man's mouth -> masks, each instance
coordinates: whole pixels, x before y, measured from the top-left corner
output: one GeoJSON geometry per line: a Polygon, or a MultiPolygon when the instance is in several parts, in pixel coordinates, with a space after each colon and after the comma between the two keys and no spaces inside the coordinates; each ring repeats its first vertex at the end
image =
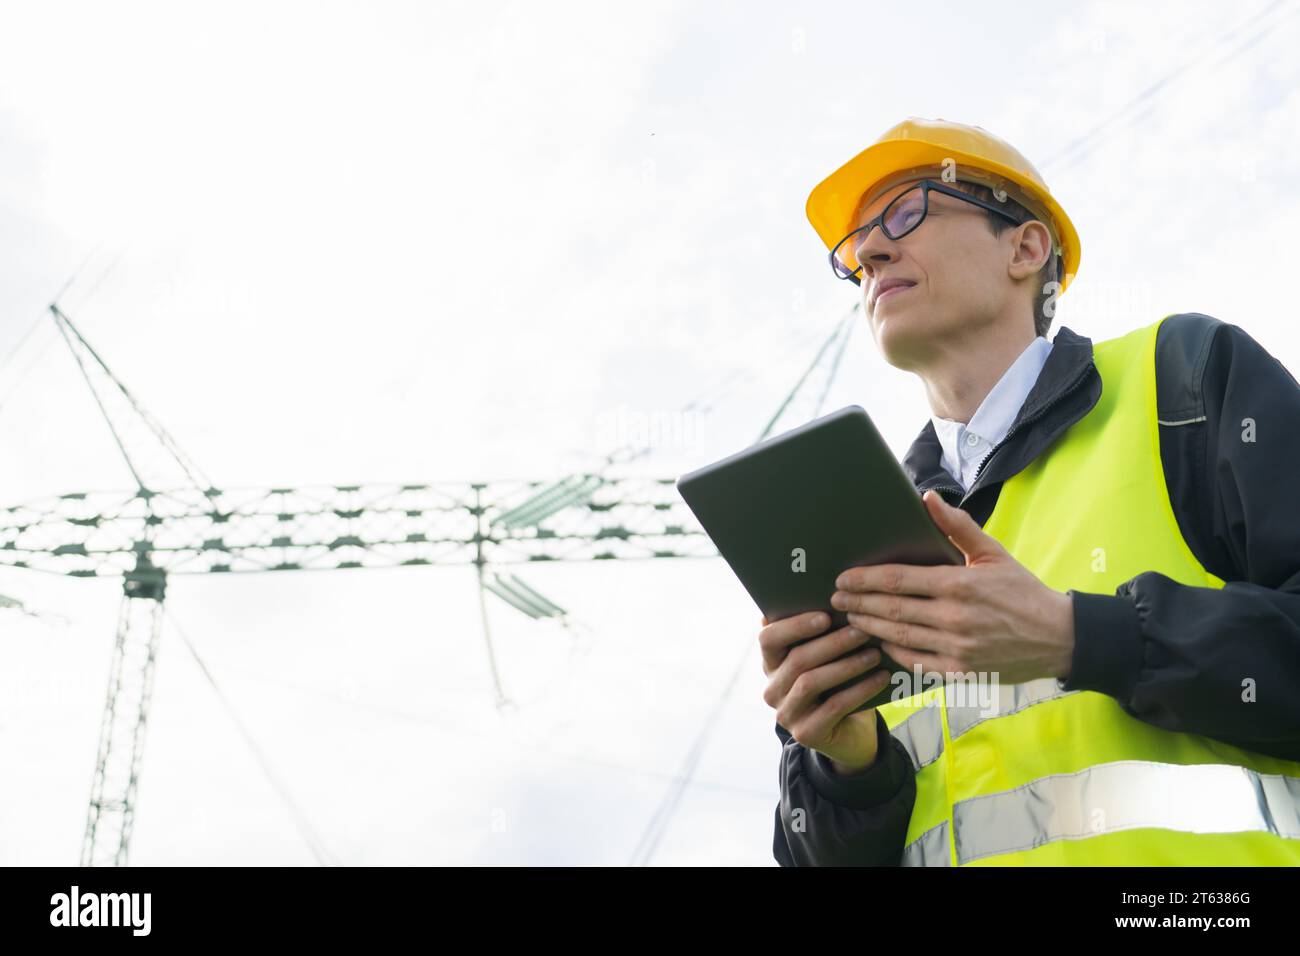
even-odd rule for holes
{"type": "Polygon", "coordinates": [[[904,292],[914,287],[914,283],[908,283],[894,285],[876,295],[876,303],[878,304],[885,299],[904,292]]]}

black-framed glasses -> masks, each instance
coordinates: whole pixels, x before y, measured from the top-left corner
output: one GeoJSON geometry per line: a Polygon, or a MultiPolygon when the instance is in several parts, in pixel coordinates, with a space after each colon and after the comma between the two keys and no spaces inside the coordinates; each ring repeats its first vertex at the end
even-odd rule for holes
{"type": "Polygon", "coordinates": [[[925,219],[928,212],[928,195],[933,190],[972,204],[1001,216],[1013,224],[1019,225],[1021,220],[1004,209],[957,189],[929,180],[922,180],[893,199],[878,216],[842,238],[828,255],[837,278],[851,280],[860,285],[861,264],[857,262],[856,251],[866,239],[871,229],[878,225],[889,239],[898,240],[914,231],[925,219]]]}

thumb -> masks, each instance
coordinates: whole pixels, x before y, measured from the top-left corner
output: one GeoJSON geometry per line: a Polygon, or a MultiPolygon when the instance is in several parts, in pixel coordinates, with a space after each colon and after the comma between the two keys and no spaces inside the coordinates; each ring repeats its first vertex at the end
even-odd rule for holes
{"type": "Polygon", "coordinates": [[[969,564],[979,557],[999,556],[1006,553],[1001,543],[983,530],[969,513],[960,508],[949,505],[937,492],[930,490],[923,495],[923,500],[932,518],[940,529],[967,558],[969,564]]]}

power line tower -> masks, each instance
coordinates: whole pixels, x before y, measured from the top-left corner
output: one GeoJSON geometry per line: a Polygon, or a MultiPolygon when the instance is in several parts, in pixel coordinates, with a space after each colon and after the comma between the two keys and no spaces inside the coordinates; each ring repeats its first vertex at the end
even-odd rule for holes
{"type": "MultiPolygon", "coordinates": [[[[568,612],[499,566],[537,562],[716,557],[714,549],[675,490],[675,479],[612,477],[608,469],[641,456],[647,449],[620,448],[596,470],[554,482],[519,481],[220,489],[214,485],[113,373],[56,303],[48,308],[93,395],[137,486],[133,492],[74,492],[0,509],[0,564],[78,577],[122,577],[123,590],[82,850],[81,865],[126,865],[168,581],[170,575],[333,570],[383,567],[472,564],[476,567],[484,640],[498,707],[506,703],[489,632],[486,596],[489,592],[532,619],[552,618],[568,625],[568,612]]],[[[819,411],[850,330],[851,312],[837,327],[762,434],[795,414],[796,399],[833,350],[836,357],[813,414],[819,411]]]]}

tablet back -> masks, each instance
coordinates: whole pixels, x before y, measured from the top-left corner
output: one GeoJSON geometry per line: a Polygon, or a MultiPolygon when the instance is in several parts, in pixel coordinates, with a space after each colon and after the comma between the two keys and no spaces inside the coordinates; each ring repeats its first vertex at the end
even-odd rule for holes
{"type": "MultiPolygon", "coordinates": [[[[862,407],[854,405],[839,410],[678,478],[676,488],[769,622],[809,611],[822,609],[831,615],[833,630],[847,624],[846,614],[829,606],[837,576],[848,567],[885,563],[964,565],[964,556],[934,524],[912,483],[862,407]]],[[[889,700],[887,686],[885,696],[863,706],[889,700]]],[[[882,666],[898,669],[887,657],[882,666]]]]}

